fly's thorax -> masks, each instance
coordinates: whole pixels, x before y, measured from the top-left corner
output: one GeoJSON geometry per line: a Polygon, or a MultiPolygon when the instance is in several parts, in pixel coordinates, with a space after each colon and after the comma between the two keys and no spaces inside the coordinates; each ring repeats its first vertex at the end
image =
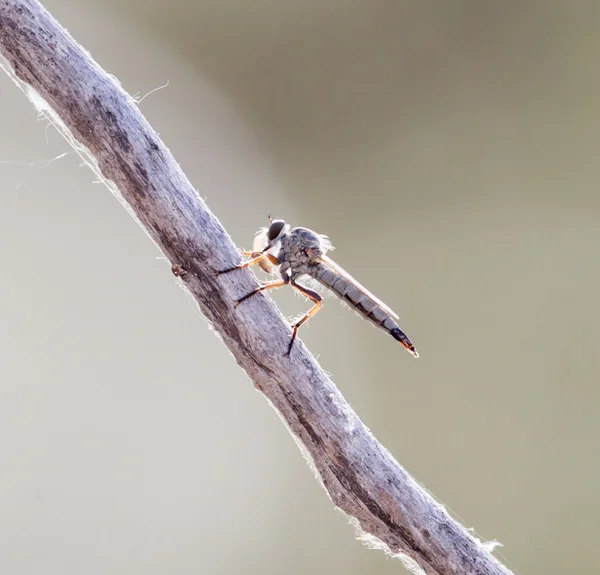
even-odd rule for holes
{"type": "Polygon", "coordinates": [[[295,227],[289,233],[291,241],[298,249],[303,249],[310,248],[319,252],[321,248],[321,238],[319,234],[309,229],[301,227],[295,227]]]}
{"type": "Polygon", "coordinates": [[[281,238],[281,248],[279,254],[279,259],[282,265],[282,270],[291,269],[294,276],[298,276],[309,273],[310,268],[314,265],[314,256],[325,252],[320,235],[306,228],[297,227],[281,238]]]}

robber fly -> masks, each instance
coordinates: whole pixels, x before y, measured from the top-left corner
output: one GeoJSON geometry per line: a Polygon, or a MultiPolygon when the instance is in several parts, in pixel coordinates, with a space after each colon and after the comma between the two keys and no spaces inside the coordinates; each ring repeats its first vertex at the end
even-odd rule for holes
{"type": "Polygon", "coordinates": [[[283,220],[274,220],[269,217],[271,223],[269,227],[260,229],[254,240],[253,251],[245,251],[241,253],[250,259],[239,265],[220,271],[221,274],[248,267],[257,264],[268,273],[278,272],[281,279],[263,284],[236,301],[236,307],[256,293],[290,284],[313,303],[313,307],[292,326],[292,336],[285,355],[289,356],[299,328],[320,310],[322,303],[322,296],[315,291],[299,284],[297,280],[302,276],[307,275],[330,290],[363,316],[374,324],[388,333],[417,358],[418,354],[413,344],[396,323],[398,316],[385,304],[375,296],[325,254],[332,248],[328,238],[309,229],[301,227],[292,228],[283,220]]]}

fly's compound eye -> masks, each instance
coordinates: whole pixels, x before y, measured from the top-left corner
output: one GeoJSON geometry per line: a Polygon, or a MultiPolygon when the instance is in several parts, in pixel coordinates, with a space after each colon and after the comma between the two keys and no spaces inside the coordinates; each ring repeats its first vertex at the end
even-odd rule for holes
{"type": "Polygon", "coordinates": [[[278,238],[278,237],[282,232],[286,224],[285,220],[273,220],[268,230],[267,235],[269,242],[271,242],[278,238]]]}

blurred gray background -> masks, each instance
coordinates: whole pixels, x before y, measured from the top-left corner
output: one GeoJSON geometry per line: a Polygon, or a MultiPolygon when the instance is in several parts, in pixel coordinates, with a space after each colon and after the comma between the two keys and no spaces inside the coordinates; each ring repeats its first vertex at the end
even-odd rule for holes
{"type": "MultiPolygon", "coordinates": [[[[479,537],[504,543],[497,555],[518,573],[550,575],[594,570],[600,533],[599,360],[600,134],[600,3],[580,1],[440,2],[305,0],[268,1],[48,0],[45,5],[131,94],[147,95],[140,107],[239,246],[247,247],[268,213],[331,235],[337,260],[399,313],[422,358],[415,362],[395,342],[330,299],[302,336],[366,423],[401,463],[479,537]]],[[[20,575],[121,574],[388,574],[405,572],[400,562],[358,544],[346,518],[332,507],[285,429],[177,284],[154,245],[54,130],[3,73],[0,77],[0,237],[3,266],[0,283],[0,572],[20,575]]],[[[297,315],[308,305],[285,290],[273,295],[286,314],[297,315]]]]}

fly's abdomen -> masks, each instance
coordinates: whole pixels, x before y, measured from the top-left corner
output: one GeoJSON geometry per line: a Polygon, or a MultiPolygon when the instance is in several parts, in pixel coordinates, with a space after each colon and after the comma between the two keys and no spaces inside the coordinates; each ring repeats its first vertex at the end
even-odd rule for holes
{"type": "Polygon", "coordinates": [[[365,318],[394,337],[398,341],[409,351],[414,355],[418,356],[413,344],[399,327],[392,313],[361,286],[352,282],[326,265],[320,264],[315,268],[313,277],[324,286],[332,291],[345,302],[365,318]]]}

